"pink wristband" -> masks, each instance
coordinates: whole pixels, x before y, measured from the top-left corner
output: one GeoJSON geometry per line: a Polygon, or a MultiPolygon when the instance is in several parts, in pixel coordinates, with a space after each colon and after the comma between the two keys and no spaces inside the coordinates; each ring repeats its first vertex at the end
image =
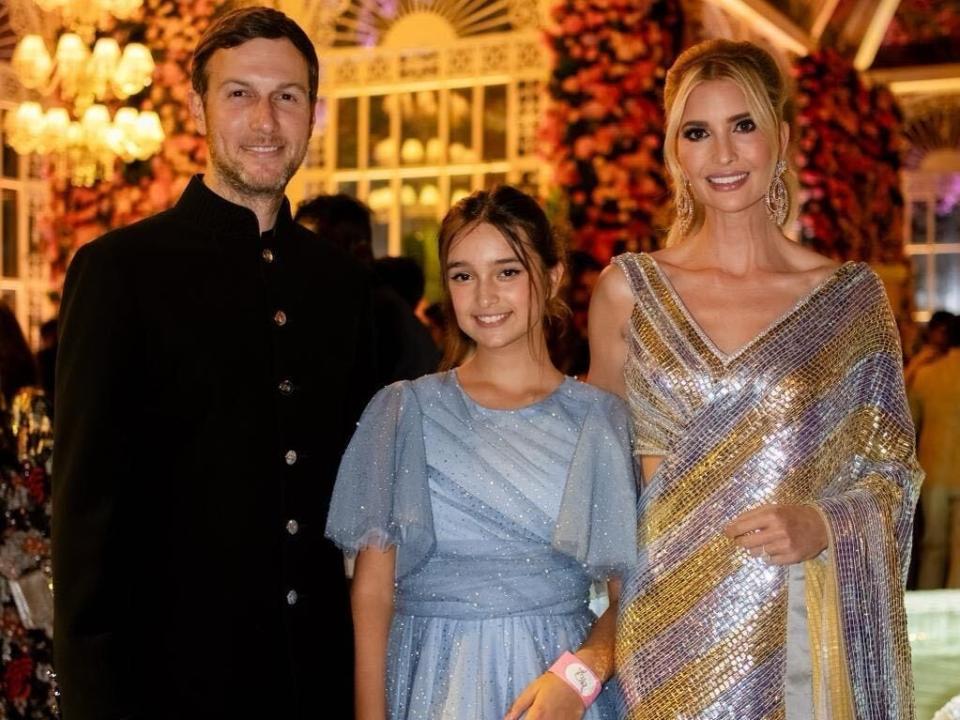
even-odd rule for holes
{"type": "Polygon", "coordinates": [[[602,683],[595,673],[574,654],[568,651],[562,654],[548,670],[569,685],[577,694],[583,703],[585,708],[589,708],[599,694],[602,688],[602,683]]]}

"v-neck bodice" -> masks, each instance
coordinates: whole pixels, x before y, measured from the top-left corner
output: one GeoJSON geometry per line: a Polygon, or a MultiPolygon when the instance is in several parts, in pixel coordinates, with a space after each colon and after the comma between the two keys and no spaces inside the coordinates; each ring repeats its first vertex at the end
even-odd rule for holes
{"type": "Polygon", "coordinates": [[[690,330],[697,333],[710,351],[723,365],[728,365],[750,349],[753,345],[762,341],[764,337],[771,333],[782,323],[786,321],[839,277],[844,274],[844,267],[857,264],[849,261],[837,267],[811,289],[803,294],[786,310],[764,325],[760,331],[747,341],[731,351],[725,351],[720,348],[703,326],[693,315],[674,286],[672,281],[656,260],[649,254],[643,253],[640,262],[649,266],[656,273],[670,300],[680,311],[690,330]]]}
{"type": "Polygon", "coordinates": [[[634,419],[636,454],[666,456],[692,415],[707,403],[722,397],[731,388],[761,381],[774,371],[778,354],[789,353],[791,346],[806,340],[797,333],[797,320],[818,313],[830,318],[823,305],[835,302],[835,293],[849,283],[848,279],[870,270],[864,263],[848,262],[840,266],[743,346],[730,353],[722,351],[692,316],[666,275],[651,256],[645,253],[627,253],[613,259],[626,275],[634,296],[634,307],[630,322],[628,344],[630,348],[624,370],[627,396],[634,419]]]}

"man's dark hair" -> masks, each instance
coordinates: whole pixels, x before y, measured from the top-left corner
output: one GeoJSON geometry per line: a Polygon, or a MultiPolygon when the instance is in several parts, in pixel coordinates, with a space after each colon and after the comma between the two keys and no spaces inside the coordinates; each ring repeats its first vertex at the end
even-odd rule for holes
{"type": "Polygon", "coordinates": [[[423,271],[419,265],[414,259],[406,257],[383,257],[375,261],[374,266],[375,274],[380,281],[390,287],[407,303],[411,310],[415,310],[423,297],[425,286],[425,279],[423,271]]]}
{"type": "Polygon", "coordinates": [[[950,317],[948,328],[949,347],[955,348],[960,347],[960,315],[956,315],[950,317]]]}
{"type": "Polygon", "coordinates": [[[371,212],[365,204],[353,197],[345,194],[320,195],[300,203],[293,220],[310,228],[323,238],[332,242],[367,265],[373,261],[372,246],[371,212]]]}
{"type": "Polygon", "coordinates": [[[7,407],[19,390],[27,386],[35,385],[37,381],[37,371],[33,356],[19,323],[12,309],[4,302],[0,301],[0,390],[7,407]]]}
{"type": "Polygon", "coordinates": [[[947,328],[949,328],[954,319],[954,315],[948,311],[944,310],[938,310],[933,312],[927,324],[926,328],[928,332],[941,326],[947,328]]]}
{"type": "Polygon", "coordinates": [[[226,13],[214,21],[200,39],[192,58],[191,80],[194,91],[203,98],[206,94],[208,80],[206,65],[216,50],[236,47],[256,38],[289,40],[305,59],[308,66],[310,103],[315,102],[318,94],[319,76],[319,61],[313,44],[300,26],[280,11],[265,7],[244,7],[226,13]]]}

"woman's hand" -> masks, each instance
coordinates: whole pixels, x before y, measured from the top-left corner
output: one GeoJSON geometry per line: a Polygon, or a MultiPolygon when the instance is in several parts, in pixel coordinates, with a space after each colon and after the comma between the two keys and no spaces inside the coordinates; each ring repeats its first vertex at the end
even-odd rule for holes
{"type": "Polygon", "coordinates": [[[814,558],[828,546],[829,539],[826,525],[820,514],[814,507],[807,505],[765,505],[739,515],[724,528],[724,533],[737,544],[756,557],[764,556],[771,565],[787,565],[801,562],[814,558]]]}
{"type": "Polygon", "coordinates": [[[519,696],[504,717],[504,720],[519,720],[522,716],[523,720],[580,720],[585,712],[583,703],[574,690],[553,673],[546,672],[529,684],[519,696]]]}

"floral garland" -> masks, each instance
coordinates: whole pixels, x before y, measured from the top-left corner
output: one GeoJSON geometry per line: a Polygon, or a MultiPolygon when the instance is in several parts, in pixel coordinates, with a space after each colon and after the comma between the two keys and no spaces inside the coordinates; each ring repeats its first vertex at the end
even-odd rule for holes
{"type": "Polygon", "coordinates": [[[793,68],[797,91],[798,161],[800,183],[804,200],[800,213],[801,236],[804,242],[820,252],[839,260],[860,260],[875,263],[894,263],[903,261],[902,230],[904,204],[899,181],[902,118],[893,96],[885,86],[866,87],[851,64],[834,50],[823,50],[797,60],[793,68]]]}
{"type": "Polygon", "coordinates": [[[42,246],[51,269],[51,284],[55,289],[61,284],[66,267],[76,249],[110,229],[126,225],[165,209],[172,205],[192,175],[205,165],[206,145],[196,133],[187,105],[190,57],[193,49],[218,7],[216,0],[147,0],[136,18],[101,30],[101,34],[110,34],[122,42],[141,41],[151,48],[156,64],[152,85],[128,102],[144,110],[152,109],[160,115],[166,138],[161,151],[148,161],[118,166],[114,176],[90,188],[74,187],[51,176],[49,200],[39,219],[38,225],[42,246]]]}
{"type": "Polygon", "coordinates": [[[550,101],[540,133],[548,156],[555,170],[554,180],[568,199],[574,246],[588,251],[604,262],[621,249],[651,249],[657,245],[656,228],[669,195],[662,153],[662,94],[665,74],[677,55],[681,36],[681,16],[678,0],[561,0],[552,10],[553,27],[546,34],[554,59],[548,90],[550,101]]]}

